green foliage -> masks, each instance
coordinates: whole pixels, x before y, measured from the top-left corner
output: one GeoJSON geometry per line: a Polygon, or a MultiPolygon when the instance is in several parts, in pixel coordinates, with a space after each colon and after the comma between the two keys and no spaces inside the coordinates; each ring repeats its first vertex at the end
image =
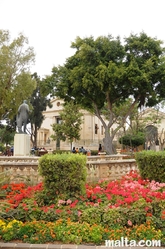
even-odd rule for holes
{"type": "MultiPolygon", "coordinates": [[[[7,170],[3,172],[0,172],[0,190],[1,188],[4,184],[8,184],[10,182],[11,176],[11,170],[7,170]]],[[[4,191],[0,192],[0,196],[3,196],[3,193],[2,192],[4,191]]]]}
{"type": "Polygon", "coordinates": [[[10,35],[9,31],[1,30],[0,31],[0,80],[0,119],[8,118],[11,119],[16,115],[18,107],[23,100],[24,99],[28,99],[31,95],[32,92],[35,87],[35,81],[31,77],[29,70],[29,66],[34,62],[34,53],[33,48],[28,46],[28,40],[23,34],[19,34],[17,38],[11,41],[10,39],[10,35]]]}
{"type": "MultiPolygon", "coordinates": [[[[70,150],[55,150],[54,149],[53,154],[57,154],[70,153],[70,150]]],[[[94,155],[92,156],[97,155],[98,155],[98,150],[91,150],[91,155],[94,155]]]]}
{"type": "Polygon", "coordinates": [[[137,147],[144,144],[145,140],[145,134],[141,132],[138,132],[138,133],[134,135],[135,134],[128,134],[124,136],[119,139],[120,144],[127,145],[125,146],[137,147]]]}
{"type": "Polygon", "coordinates": [[[79,220],[81,223],[86,222],[89,224],[93,225],[94,224],[101,224],[102,220],[103,210],[104,209],[98,208],[98,206],[94,207],[89,207],[88,209],[88,207],[83,211],[82,215],[81,215],[79,220]]]}
{"type": "Polygon", "coordinates": [[[165,64],[164,49],[162,46],[162,42],[154,38],[148,36],[143,32],[138,35],[131,34],[128,38],[125,38],[125,43],[123,46],[118,36],[115,40],[112,36],[104,37],[99,37],[95,40],[91,37],[83,39],[79,37],[73,42],[71,47],[75,49],[75,54],[67,59],[65,65],[53,68],[51,76],[47,77],[46,81],[47,85],[54,83],[54,94],[67,101],[73,99],[85,109],[96,115],[100,120],[105,130],[105,138],[104,143],[107,154],[113,154],[113,140],[115,135],[121,127],[123,127],[127,118],[131,113],[135,107],[143,105],[153,106],[165,97],[165,64]],[[118,124],[112,135],[108,133],[114,123],[118,124]],[[107,124],[101,115],[104,113],[109,122],[107,124]],[[130,102],[130,96],[134,97],[130,102]]]}
{"type": "Polygon", "coordinates": [[[60,113],[61,122],[56,124],[53,124],[52,126],[54,133],[55,134],[50,137],[54,140],[55,140],[59,139],[65,141],[67,137],[68,139],[71,143],[72,145],[73,139],[79,140],[80,138],[80,132],[81,128],[80,126],[82,123],[82,113],[80,113],[80,107],[77,105],[72,101],[70,101],[64,105],[64,108],[60,113]]]}
{"type": "MultiPolygon", "coordinates": [[[[0,172],[0,199],[1,199],[5,198],[6,194],[5,196],[5,190],[4,192],[1,188],[4,184],[8,184],[10,181],[11,173],[10,175],[10,170],[4,172],[0,172]]],[[[6,208],[10,207],[11,206],[7,201],[3,201],[3,203],[1,200],[0,205],[0,217],[1,217],[6,214],[6,208]]]]}
{"type": "Polygon", "coordinates": [[[128,220],[131,220],[133,226],[134,225],[139,225],[145,223],[146,219],[146,212],[145,208],[147,205],[148,209],[152,209],[152,205],[147,203],[145,200],[141,198],[128,208],[129,207],[125,207],[111,208],[105,209],[105,207],[99,207],[98,209],[98,206],[92,207],[87,207],[83,212],[79,219],[80,222],[86,222],[91,225],[94,224],[98,224],[110,226],[114,227],[118,225],[125,227],[129,226],[128,225],[128,220]]]}
{"type": "MultiPolygon", "coordinates": [[[[67,199],[63,199],[62,193],[59,194],[59,198],[45,204],[45,200],[39,201],[36,194],[40,193],[42,198],[49,200],[50,189],[47,190],[43,189],[43,185],[39,184],[33,187],[26,187],[21,184],[6,184],[0,188],[6,192],[6,198],[5,200],[8,205],[4,207],[4,212],[0,220],[0,236],[1,242],[12,242],[16,240],[20,242],[38,244],[53,243],[67,243],[84,244],[89,243],[93,245],[99,244],[103,245],[107,239],[114,240],[119,240],[123,237],[127,237],[129,241],[133,239],[138,242],[141,240],[161,240],[162,247],[165,243],[165,238],[164,234],[165,224],[165,201],[164,197],[165,191],[165,183],[160,183],[142,179],[136,171],[132,171],[120,180],[106,181],[100,181],[94,184],[86,184],[86,193],[78,196],[67,199]],[[8,204],[13,202],[13,206],[8,206],[12,204],[8,204]]],[[[0,199],[0,212],[3,204],[4,199],[0,199]]]]}
{"type": "MultiPolygon", "coordinates": [[[[64,244],[75,244],[77,245],[82,244],[86,244],[87,247],[91,245],[95,247],[98,245],[105,245],[105,240],[109,239],[119,241],[121,240],[121,237],[127,237],[128,242],[132,240],[139,242],[141,240],[156,240],[161,240],[162,244],[164,244],[163,234],[160,230],[156,230],[153,226],[148,223],[142,224],[139,226],[133,226],[131,229],[117,225],[115,228],[105,229],[103,225],[97,224],[90,225],[84,221],[84,223],[74,222],[67,221],[61,218],[59,221],[53,222],[35,221],[23,223],[17,220],[7,221],[0,221],[0,235],[3,242],[9,242],[15,240],[20,240],[24,243],[37,244],[52,243],[56,243],[60,242],[64,244]]],[[[83,245],[79,247],[84,247],[83,245]]]]}
{"type": "Polygon", "coordinates": [[[44,94],[42,90],[43,86],[43,82],[40,79],[36,73],[35,72],[32,76],[32,78],[36,80],[37,85],[33,92],[31,96],[30,102],[33,108],[30,114],[31,131],[31,141],[33,145],[33,147],[37,146],[37,132],[38,130],[41,126],[44,119],[43,111],[45,111],[47,106],[52,107],[51,102],[50,104],[50,99],[45,95],[44,94]]]}
{"type": "Polygon", "coordinates": [[[53,154],[57,154],[70,153],[70,150],[53,150],[53,154]]]}
{"type": "Polygon", "coordinates": [[[39,171],[42,176],[43,176],[44,180],[44,187],[47,192],[49,192],[50,198],[55,198],[60,195],[61,195],[65,198],[69,198],[71,196],[77,196],[83,194],[85,191],[85,186],[87,173],[86,168],[86,156],[78,154],[58,154],[54,155],[46,154],[39,159],[39,171]]]}
{"type": "Polygon", "coordinates": [[[1,125],[0,130],[0,142],[4,144],[10,144],[14,142],[14,140],[15,130],[11,127],[8,125],[1,125]]]}
{"type": "Polygon", "coordinates": [[[165,152],[161,151],[157,152],[153,151],[141,151],[143,152],[138,152],[135,154],[135,158],[140,172],[140,175],[145,179],[154,180],[160,182],[165,182],[165,152]]]}
{"type": "Polygon", "coordinates": [[[4,152],[5,151],[5,147],[3,143],[0,143],[0,152],[4,152]]]}
{"type": "Polygon", "coordinates": [[[148,36],[143,32],[139,35],[135,34],[131,34],[129,37],[125,38],[125,48],[127,56],[126,57],[126,70],[125,72],[127,76],[127,83],[130,84],[130,91],[135,99],[139,98],[138,99],[139,106],[146,104],[146,106],[153,106],[159,102],[163,96],[164,99],[165,90],[164,83],[164,73],[161,71],[165,69],[165,60],[164,53],[165,49],[162,45],[164,42],[148,36]]]}
{"type": "Polygon", "coordinates": [[[146,202],[143,206],[141,203],[141,200],[134,205],[129,208],[129,209],[124,207],[120,207],[117,209],[110,209],[106,212],[104,212],[103,216],[103,220],[105,224],[113,226],[112,225],[114,224],[124,226],[128,226],[128,220],[131,220],[132,224],[132,225],[139,224],[137,225],[143,224],[146,220],[146,210],[145,212],[146,202]]]}
{"type": "Polygon", "coordinates": [[[91,150],[91,155],[95,156],[98,155],[98,150],[91,150]]]}

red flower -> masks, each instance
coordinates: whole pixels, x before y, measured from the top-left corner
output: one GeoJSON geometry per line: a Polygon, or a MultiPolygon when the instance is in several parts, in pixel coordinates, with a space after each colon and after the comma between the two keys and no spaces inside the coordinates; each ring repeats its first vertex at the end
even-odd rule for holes
{"type": "Polygon", "coordinates": [[[147,213],[146,216],[148,217],[152,217],[152,213],[147,213]]]}
{"type": "Polygon", "coordinates": [[[101,199],[97,199],[97,202],[100,203],[103,201],[101,199]]]}
{"type": "Polygon", "coordinates": [[[78,202],[78,200],[76,200],[69,205],[71,206],[69,207],[74,208],[78,202]]]}
{"type": "Polygon", "coordinates": [[[62,212],[62,210],[58,209],[55,210],[55,211],[57,214],[62,212]]]}

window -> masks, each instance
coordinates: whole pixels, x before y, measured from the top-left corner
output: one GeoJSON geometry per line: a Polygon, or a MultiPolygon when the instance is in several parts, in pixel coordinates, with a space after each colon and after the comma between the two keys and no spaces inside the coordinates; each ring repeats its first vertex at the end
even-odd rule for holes
{"type": "Polygon", "coordinates": [[[56,122],[57,124],[61,124],[61,118],[60,117],[56,117],[56,122]]]}
{"type": "Polygon", "coordinates": [[[102,125],[101,127],[101,135],[105,134],[104,133],[104,129],[102,125]]]}
{"type": "Polygon", "coordinates": [[[98,126],[99,125],[95,124],[95,134],[98,134],[98,126]]]}

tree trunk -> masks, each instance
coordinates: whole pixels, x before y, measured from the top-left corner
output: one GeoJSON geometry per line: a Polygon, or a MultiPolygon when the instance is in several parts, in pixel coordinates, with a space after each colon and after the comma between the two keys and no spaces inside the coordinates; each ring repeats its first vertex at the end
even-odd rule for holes
{"type": "Polygon", "coordinates": [[[34,143],[37,149],[37,125],[33,125],[35,126],[34,133],[34,143]]]}
{"type": "Polygon", "coordinates": [[[109,155],[114,154],[114,150],[112,142],[113,141],[113,137],[111,136],[110,135],[108,128],[108,126],[105,130],[104,146],[104,148],[107,154],[109,155]]]}
{"type": "Polygon", "coordinates": [[[36,147],[37,149],[37,126],[32,124],[31,125],[31,141],[33,145],[33,147],[36,147]]]}

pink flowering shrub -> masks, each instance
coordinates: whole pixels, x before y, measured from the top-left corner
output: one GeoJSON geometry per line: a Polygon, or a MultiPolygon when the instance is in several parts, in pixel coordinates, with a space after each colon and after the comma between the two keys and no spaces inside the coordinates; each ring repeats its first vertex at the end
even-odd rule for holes
{"type": "Polygon", "coordinates": [[[134,171],[132,171],[120,180],[110,181],[100,181],[94,184],[86,184],[86,193],[79,196],[74,196],[68,199],[64,199],[62,194],[60,194],[58,199],[52,199],[52,194],[50,199],[47,192],[47,200],[45,203],[37,196],[42,194],[44,190],[42,183],[32,187],[27,187],[23,184],[17,185],[13,184],[9,185],[4,185],[1,189],[6,192],[5,202],[11,203],[11,207],[7,207],[3,212],[2,218],[9,218],[13,217],[16,219],[23,221],[41,220],[50,221],[55,221],[59,219],[69,219],[74,222],[93,224],[102,224],[103,226],[110,227],[120,226],[131,227],[135,225],[143,224],[148,221],[153,222],[156,228],[164,230],[165,226],[165,184],[142,179],[138,173],[134,171]]]}

